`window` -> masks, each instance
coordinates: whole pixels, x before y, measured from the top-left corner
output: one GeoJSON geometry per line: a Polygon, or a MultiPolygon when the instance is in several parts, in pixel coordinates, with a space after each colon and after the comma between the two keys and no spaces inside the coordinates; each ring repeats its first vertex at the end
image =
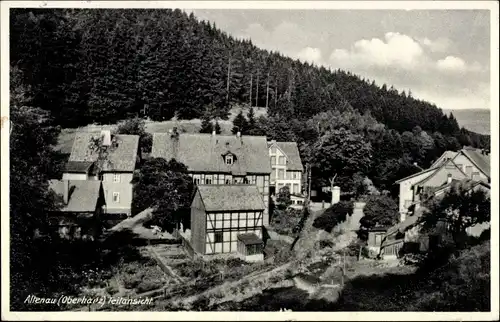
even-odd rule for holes
{"type": "Polygon", "coordinates": [[[293,187],[292,192],[294,193],[298,193],[296,194],[300,193],[299,189],[299,185],[297,184],[293,184],[293,187]]]}
{"type": "Polygon", "coordinates": [[[227,165],[229,165],[233,164],[233,156],[231,155],[226,155],[225,160],[227,165]]]}
{"type": "Polygon", "coordinates": [[[285,157],[283,156],[279,156],[279,164],[282,165],[286,164],[285,161],[285,157]]]}
{"type": "Polygon", "coordinates": [[[229,184],[227,185],[231,184],[231,180],[230,179],[226,179],[225,182],[225,184],[229,184]]]}
{"type": "Polygon", "coordinates": [[[206,180],[205,178],[205,184],[211,184],[212,183],[212,179],[211,178],[207,178],[206,180]]]}
{"type": "Polygon", "coordinates": [[[120,182],[120,175],[119,173],[115,173],[113,177],[113,182],[117,183],[120,182]]]}
{"type": "Polygon", "coordinates": [[[283,180],[284,178],[284,170],[282,169],[278,169],[278,179],[283,180]]]}
{"type": "Polygon", "coordinates": [[[468,176],[472,176],[473,168],[472,166],[466,166],[466,167],[465,171],[468,176]]]}
{"type": "Polygon", "coordinates": [[[113,192],[113,202],[114,202],[118,203],[119,201],[119,192],[113,192]]]}
{"type": "Polygon", "coordinates": [[[271,156],[271,163],[272,165],[276,164],[276,157],[275,156],[271,156]]]}
{"type": "Polygon", "coordinates": [[[214,242],[217,243],[222,243],[223,241],[223,232],[221,231],[217,232],[215,232],[214,235],[214,242]]]}
{"type": "Polygon", "coordinates": [[[199,178],[195,178],[194,181],[194,182],[197,186],[200,182],[200,179],[199,178]]]}
{"type": "Polygon", "coordinates": [[[301,200],[297,200],[297,204],[300,205],[304,204],[303,203],[303,201],[301,200]]]}
{"type": "Polygon", "coordinates": [[[243,184],[248,184],[249,182],[247,178],[245,177],[243,180],[243,184]]]}
{"type": "Polygon", "coordinates": [[[276,169],[274,168],[272,168],[271,177],[271,179],[276,179],[276,169]]]}

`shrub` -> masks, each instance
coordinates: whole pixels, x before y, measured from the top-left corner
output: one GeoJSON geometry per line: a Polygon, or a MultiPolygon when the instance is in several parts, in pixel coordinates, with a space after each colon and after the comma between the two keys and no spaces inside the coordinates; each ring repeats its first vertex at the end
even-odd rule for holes
{"type": "Polygon", "coordinates": [[[141,281],[142,280],[142,276],[134,275],[130,275],[126,274],[125,276],[124,274],[123,281],[124,287],[127,289],[133,289],[137,287],[141,281]]]}
{"type": "Polygon", "coordinates": [[[140,282],[137,287],[137,293],[142,293],[156,289],[157,289],[162,285],[159,285],[159,283],[149,280],[145,280],[145,281],[140,282]]]}
{"type": "Polygon", "coordinates": [[[352,215],[353,211],[353,201],[340,201],[340,202],[332,206],[327,209],[319,216],[314,220],[313,225],[315,228],[322,229],[330,233],[334,227],[343,222],[347,219],[347,215],[352,215]]]}
{"type": "Polygon", "coordinates": [[[105,289],[108,294],[112,296],[113,295],[117,293],[118,292],[118,288],[114,285],[110,285],[105,288],[105,289]]]}

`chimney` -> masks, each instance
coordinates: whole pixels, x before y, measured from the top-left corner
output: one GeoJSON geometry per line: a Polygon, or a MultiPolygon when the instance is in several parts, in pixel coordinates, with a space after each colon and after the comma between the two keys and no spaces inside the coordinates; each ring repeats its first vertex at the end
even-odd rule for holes
{"type": "Polygon", "coordinates": [[[447,178],[447,182],[448,184],[451,183],[452,179],[452,174],[448,174],[447,178]]]}
{"type": "Polygon", "coordinates": [[[274,139],[270,141],[271,144],[275,144],[276,143],[276,139],[275,141],[274,139]]]}
{"type": "Polygon", "coordinates": [[[69,180],[65,179],[67,180],[63,180],[63,200],[65,205],[67,205],[69,200],[69,196],[70,184],[69,180]]]}
{"type": "Polygon", "coordinates": [[[236,137],[241,137],[241,133],[239,130],[236,135],[238,136],[236,137]]]}
{"type": "Polygon", "coordinates": [[[105,146],[110,146],[111,144],[111,131],[109,130],[103,130],[101,131],[102,145],[105,146]]]}

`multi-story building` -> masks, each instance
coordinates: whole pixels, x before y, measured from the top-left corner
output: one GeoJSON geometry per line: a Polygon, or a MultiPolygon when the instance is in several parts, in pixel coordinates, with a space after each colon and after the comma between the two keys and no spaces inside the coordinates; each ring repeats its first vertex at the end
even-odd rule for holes
{"type": "Polygon", "coordinates": [[[255,185],[232,184],[226,185],[215,185],[198,185],[191,206],[191,246],[197,253],[202,254],[233,253],[238,252],[245,260],[254,261],[263,260],[263,249],[262,232],[264,203],[259,191],[255,185]]]}
{"type": "Polygon", "coordinates": [[[190,175],[196,185],[204,184],[215,185],[250,184],[256,186],[265,206],[262,224],[266,227],[269,223],[268,207],[269,203],[269,177],[271,172],[266,137],[262,136],[241,136],[239,132],[235,135],[223,135],[195,133],[197,134],[178,133],[175,129],[169,133],[154,133],[151,157],[159,157],[167,160],[174,159],[184,164],[188,169],[190,175]]]}
{"type": "Polygon", "coordinates": [[[292,196],[302,196],[302,179],[303,167],[296,142],[277,142],[273,140],[268,142],[269,156],[272,170],[270,179],[271,187],[271,194],[276,194],[279,190],[285,186],[288,186],[292,196]]]}
{"type": "Polygon", "coordinates": [[[137,165],[140,161],[139,136],[135,135],[112,135],[110,131],[102,131],[101,133],[95,132],[82,132],[76,133],[71,153],[63,174],[63,180],[98,180],[102,181],[106,205],[105,213],[112,214],[123,214],[130,215],[132,202],[133,192],[132,178],[137,165]],[[91,141],[97,142],[102,145],[99,149],[104,152],[99,157],[99,152],[92,147],[91,141]],[[101,138],[96,141],[93,140],[101,138]]]}

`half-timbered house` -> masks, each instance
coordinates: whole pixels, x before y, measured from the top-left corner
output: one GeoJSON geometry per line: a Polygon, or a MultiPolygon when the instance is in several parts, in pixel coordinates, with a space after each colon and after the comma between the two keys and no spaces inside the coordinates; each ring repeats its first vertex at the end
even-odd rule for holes
{"type": "Polygon", "coordinates": [[[169,133],[154,133],[151,157],[159,157],[167,160],[174,159],[186,165],[195,184],[219,185],[250,184],[256,186],[264,204],[262,225],[267,226],[269,222],[268,210],[269,198],[269,179],[271,171],[269,159],[267,142],[265,136],[241,136],[239,132],[235,135],[225,135],[194,133],[178,133],[175,129],[169,133]]]}
{"type": "Polygon", "coordinates": [[[198,254],[213,254],[238,252],[245,260],[252,261],[263,259],[262,225],[265,205],[257,187],[251,184],[212,185],[198,185],[195,194],[191,207],[191,246],[198,254]]]}

